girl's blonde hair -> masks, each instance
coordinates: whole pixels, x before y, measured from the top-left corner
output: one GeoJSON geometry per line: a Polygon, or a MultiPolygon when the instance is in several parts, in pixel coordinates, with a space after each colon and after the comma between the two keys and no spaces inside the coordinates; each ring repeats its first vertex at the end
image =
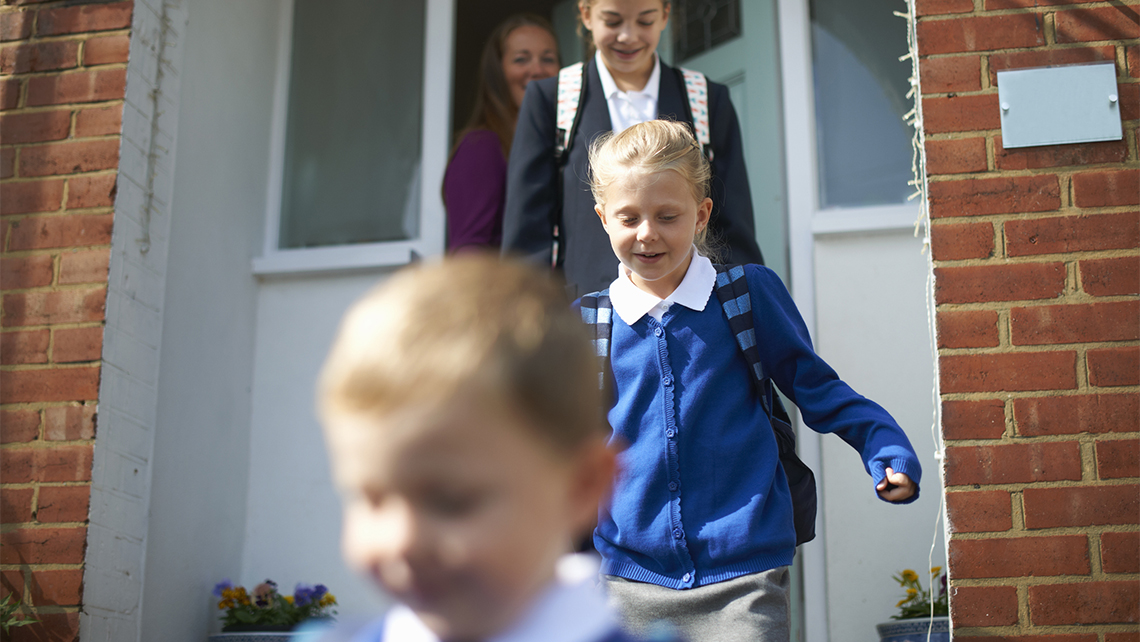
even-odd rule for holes
{"type": "MultiPolygon", "coordinates": [[[[605,191],[608,186],[633,173],[652,174],[668,171],[676,172],[689,188],[695,202],[699,204],[710,195],[711,166],[686,124],[668,120],[651,120],[632,126],[617,134],[607,133],[596,138],[589,148],[589,179],[592,193],[597,205],[605,207],[605,191]]],[[[697,234],[694,242],[701,254],[715,259],[715,239],[709,239],[707,226],[697,234]]]]}

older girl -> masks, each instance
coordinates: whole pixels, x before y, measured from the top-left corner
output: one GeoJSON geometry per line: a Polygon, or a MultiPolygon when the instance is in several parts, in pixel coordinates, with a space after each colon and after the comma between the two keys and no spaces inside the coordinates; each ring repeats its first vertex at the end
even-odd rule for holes
{"type": "MultiPolygon", "coordinates": [[[[583,95],[578,106],[579,123],[563,168],[555,160],[557,77],[531,84],[522,105],[509,167],[506,207],[504,214],[504,249],[550,265],[555,226],[559,228],[559,262],[568,283],[582,293],[603,288],[613,277],[616,264],[603,233],[594,222],[594,202],[587,183],[587,147],[600,133],[621,131],[631,125],[653,119],[687,120],[687,94],[678,70],[660,61],[655,50],[669,19],[671,6],[666,0],[578,0],[579,17],[597,51],[583,69],[583,95]]],[[[727,248],[728,258],[735,262],[763,262],[755,237],[752,206],[738,121],[726,87],[711,81],[708,85],[709,117],[715,179],[710,227],[715,238],[727,248]]]]}

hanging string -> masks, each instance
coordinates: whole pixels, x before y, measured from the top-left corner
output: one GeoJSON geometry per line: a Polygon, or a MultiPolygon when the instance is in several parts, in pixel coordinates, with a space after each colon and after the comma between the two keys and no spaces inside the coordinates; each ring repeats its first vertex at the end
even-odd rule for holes
{"type": "MultiPolygon", "coordinates": [[[[942,476],[944,449],[940,429],[939,364],[937,350],[937,335],[932,252],[928,194],[928,184],[925,169],[925,143],[920,85],[920,69],[917,45],[915,0],[906,0],[907,12],[892,12],[907,21],[908,52],[898,59],[902,61],[911,60],[910,89],[905,97],[914,99],[914,107],[902,117],[907,125],[914,128],[912,139],[912,179],[907,183],[915,188],[908,201],[921,197],[919,213],[914,226],[914,236],[923,238],[922,253],[927,257],[927,274],[925,291],[928,335],[934,372],[931,391],[932,413],[930,430],[935,448],[934,456],[939,465],[940,488],[938,509],[933,526],[931,544],[928,555],[928,568],[932,568],[939,533],[945,528],[945,496],[942,476]]],[[[927,633],[927,642],[930,642],[933,628],[934,596],[933,576],[931,576],[931,620],[927,633]]]]}

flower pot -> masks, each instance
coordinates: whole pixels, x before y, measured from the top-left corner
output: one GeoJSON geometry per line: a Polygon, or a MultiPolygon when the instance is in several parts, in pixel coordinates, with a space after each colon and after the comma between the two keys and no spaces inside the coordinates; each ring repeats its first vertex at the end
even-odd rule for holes
{"type": "Polygon", "coordinates": [[[949,642],[950,636],[950,624],[948,616],[939,616],[931,618],[918,618],[902,620],[896,620],[875,625],[882,642],[927,642],[929,633],[929,642],[949,642]]]}

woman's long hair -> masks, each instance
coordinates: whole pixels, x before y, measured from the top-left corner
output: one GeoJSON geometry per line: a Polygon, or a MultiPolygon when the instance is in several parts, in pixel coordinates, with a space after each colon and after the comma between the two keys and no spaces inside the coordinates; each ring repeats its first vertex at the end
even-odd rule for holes
{"type": "Polygon", "coordinates": [[[504,156],[509,156],[518,110],[512,98],[503,69],[503,54],[507,39],[511,32],[520,27],[530,25],[546,30],[557,41],[553,28],[549,21],[537,15],[529,13],[520,13],[512,15],[499,24],[489,37],[483,49],[479,67],[479,75],[473,111],[464,128],[456,138],[457,145],[468,131],[484,128],[495,133],[499,138],[504,156]]]}

